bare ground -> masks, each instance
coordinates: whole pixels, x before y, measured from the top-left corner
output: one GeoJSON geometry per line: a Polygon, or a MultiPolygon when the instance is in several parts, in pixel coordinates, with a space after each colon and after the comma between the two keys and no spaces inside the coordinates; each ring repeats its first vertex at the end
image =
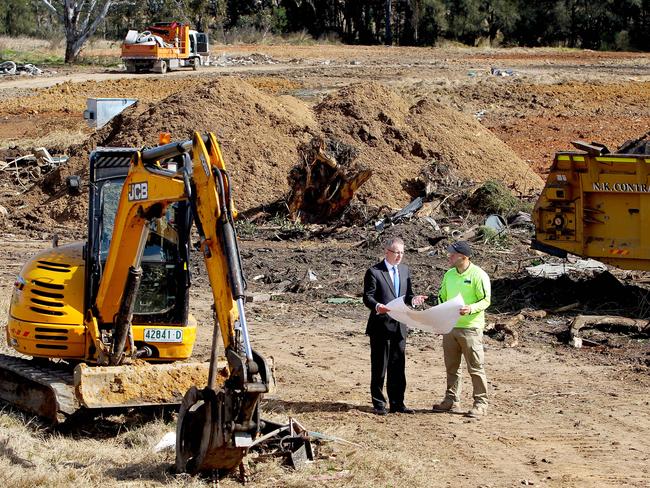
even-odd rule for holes
{"type": "MultiPolygon", "coordinates": [[[[443,393],[444,375],[440,338],[424,334],[410,334],[407,348],[407,403],[417,414],[376,417],[369,411],[369,348],[363,332],[367,313],[362,305],[335,305],[325,302],[329,296],[358,296],[363,272],[381,253],[372,230],[352,228],[345,235],[313,238],[299,232],[291,238],[275,230],[251,234],[241,244],[251,292],[273,292],[303,277],[309,268],[319,276],[314,288],[302,293],[284,293],[274,301],[249,304],[253,343],[262,354],[274,357],[278,390],[263,402],[264,417],[282,421],[293,415],[310,429],[353,441],[363,447],[330,442],[320,446],[317,462],[296,473],[274,461],[248,460],[251,486],[429,486],[496,487],[525,485],[571,487],[650,485],[648,428],[650,347],[647,337],[598,332],[593,338],[600,346],[578,350],[567,347],[564,332],[573,313],[589,312],[641,314],[647,312],[645,291],[633,286],[640,274],[615,272],[627,287],[607,277],[573,282],[530,281],[520,270],[537,257],[526,248],[526,234],[504,247],[485,247],[476,259],[495,280],[495,299],[488,321],[497,323],[525,307],[551,309],[578,301],[582,305],[570,314],[554,314],[519,324],[520,345],[511,349],[499,334],[486,335],[486,368],[491,391],[490,415],[479,421],[428,411],[443,393]],[[367,246],[355,245],[369,237],[367,246]]],[[[650,129],[650,56],[642,54],[544,50],[409,49],[326,46],[242,46],[230,54],[263,52],[279,63],[178,73],[166,77],[82,72],[38,79],[0,80],[0,148],[60,145],[61,150],[91,134],[79,116],[87,96],[139,97],[146,104],[221,76],[236,74],[271,96],[292,96],[315,105],[330,93],[356,82],[376,81],[397,91],[407,100],[426,96],[472,116],[481,112],[482,124],[512,148],[537,173],[543,176],[553,153],[578,138],[603,142],[613,147],[650,129]],[[493,77],[490,67],[514,69],[516,77],[493,77]]],[[[65,431],[53,431],[7,407],[0,412],[0,480],[8,486],[210,486],[210,480],[171,474],[173,452],[152,453],[152,446],[174,426],[174,414],[129,412],[122,415],[81,419],[65,431]]],[[[47,246],[53,232],[80,237],[84,232],[71,226],[84,215],[72,214],[55,228],[38,223],[37,210],[27,211],[24,228],[6,227],[0,242],[0,289],[6,311],[15,276],[29,256],[47,246]]],[[[421,226],[392,228],[407,238],[408,257],[419,292],[434,294],[446,265],[441,256],[415,252],[435,235],[421,226]]],[[[196,262],[192,309],[202,327],[194,354],[206,359],[210,340],[210,299],[205,276],[196,262]]],[[[30,197],[5,179],[0,204],[30,197]]],[[[465,378],[463,406],[470,407],[470,383],[465,378]]],[[[238,486],[236,479],[225,478],[222,486],[238,486]]]]}

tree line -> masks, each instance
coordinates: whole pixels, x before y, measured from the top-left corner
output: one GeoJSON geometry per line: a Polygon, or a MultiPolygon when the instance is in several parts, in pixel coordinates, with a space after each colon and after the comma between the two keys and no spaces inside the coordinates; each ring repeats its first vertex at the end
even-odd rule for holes
{"type": "Polygon", "coordinates": [[[650,51],[650,0],[315,0],[1,0],[0,5],[0,33],[13,36],[19,35],[51,37],[64,33],[67,40],[66,61],[69,49],[73,58],[89,36],[97,35],[116,40],[122,39],[128,29],[142,30],[151,22],[177,20],[190,23],[198,30],[210,33],[214,42],[240,41],[262,36],[301,33],[317,39],[331,39],[350,44],[382,44],[412,46],[433,46],[445,40],[471,45],[532,46],[555,46],[604,50],[635,50],[650,51]]]}

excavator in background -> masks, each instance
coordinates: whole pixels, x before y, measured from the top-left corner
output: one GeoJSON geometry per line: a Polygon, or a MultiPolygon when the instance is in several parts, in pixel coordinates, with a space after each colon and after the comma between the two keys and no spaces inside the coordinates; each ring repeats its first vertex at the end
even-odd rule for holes
{"type": "Polygon", "coordinates": [[[556,154],[544,188],[534,208],[533,216],[536,232],[532,248],[564,258],[569,253],[579,256],[592,258],[624,269],[637,270],[650,270],[650,210],[650,133],[638,139],[629,141],[612,153],[604,145],[579,141],[572,143],[579,151],[564,151],[556,154]]]}
{"type": "Polygon", "coordinates": [[[121,52],[121,57],[125,65],[127,72],[151,71],[164,74],[168,71],[182,67],[190,67],[196,70],[202,65],[209,65],[209,41],[207,33],[198,32],[190,29],[190,25],[174,22],[155,23],[144,31],[129,30],[122,45],[121,52]]]}
{"type": "Polygon", "coordinates": [[[266,360],[251,348],[244,308],[245,286],[235,230],[230,180],[215,136],[195,134],[192,140],[167,144],[141,151],[129,148],[98,148],[90,156],[90,203],[87,241],[44,250],[25,265],[15,283],[7,328],[8,345],[24,356],[0,354],[0,399],[55,422],[64,420],[78,410],[181,403],[177,432],[177,471],[194,473],[214,469],[231,469],[239,465],[249,445],[260,432],[259,400],[273,380],[266,360]],[[190,357],[196,337],[196,322],[189,314],[189,273],[190,229],[195,224],[213,295],[215,319],[209,363],[184,362],[190,357]]]}

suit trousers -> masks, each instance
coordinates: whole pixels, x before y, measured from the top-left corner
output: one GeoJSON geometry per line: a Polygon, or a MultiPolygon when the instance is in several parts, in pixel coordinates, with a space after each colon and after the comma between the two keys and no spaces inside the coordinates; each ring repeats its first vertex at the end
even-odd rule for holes
{"type": "Polygon", "coordinates": [[[447,378],[447,387],[445,398],[456,403],[460,401],[461,383],[460,359],[464,356],[472,382],[474,404],[486,406],[488,402],[486,377],[484,369],[484,352],[482,340],[483,334],[482,329],[470,328],[454,328],[450,333],[443,335],[443,349],[447,378]]]}
{"type": "Polygon", "coordinates": [[[371,369],[371,395],[374,408],[381,409],[386,408],[386,399],[383,393],[385,379],[386,381],[386,389],[390,408],[399,408],[404,406],[404,396],[406,387],[405,366],[405,353],[406,341],[399,329],[394,332],[375,333],[370,335],[371,369]]]}

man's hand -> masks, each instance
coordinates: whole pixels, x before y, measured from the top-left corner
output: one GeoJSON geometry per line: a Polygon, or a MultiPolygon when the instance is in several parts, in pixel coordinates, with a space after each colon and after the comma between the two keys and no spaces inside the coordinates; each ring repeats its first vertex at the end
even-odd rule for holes
{"type": "Polygon", "coordinates": [[[423,304],[426,299],[428,298],[427,296],[419,295],[418,296],[414,296],[412,300],[412,306],[415,307],[423,304]]]}
{"type": "Polygon", "coordinates": [[[383,304],[378,304],[376,308],[377,313],[380,314],[384,314],[390,312],[390,308],[383,304]]]}
{"type": "Polygon", "coordinates": [[[460,308],[460,315],[467,315],[471,313],[471,309],[469,305],[465,305],[460,308]]]}

